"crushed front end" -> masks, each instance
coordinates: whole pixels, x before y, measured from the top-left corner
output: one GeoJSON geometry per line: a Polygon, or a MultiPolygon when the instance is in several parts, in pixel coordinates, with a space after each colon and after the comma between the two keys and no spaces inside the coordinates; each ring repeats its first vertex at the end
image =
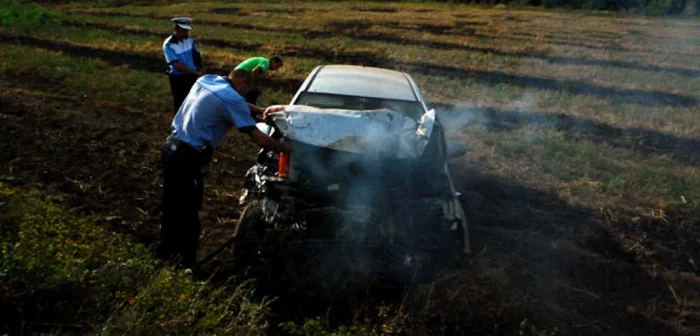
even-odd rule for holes
{"type": "Polygon", "coordinates": [[[287,178],[279,177],[279,159],[277,153],[261,152],[256,165],[250,169],[246,177],[246,202],[256,202],[267,233],[283,244],[286,254],[323,264],[351,269],[353,273],[363,273],[413,281],[431,276],[437,264],[457,257],[469,249],[468,233],[464,214],[447,172],[444,142],[439,124],[434,119],[417,122],[389,111],[328,111],[309,108],[275,114],[273,118],[278,129],[293,146],[287,178]]]}

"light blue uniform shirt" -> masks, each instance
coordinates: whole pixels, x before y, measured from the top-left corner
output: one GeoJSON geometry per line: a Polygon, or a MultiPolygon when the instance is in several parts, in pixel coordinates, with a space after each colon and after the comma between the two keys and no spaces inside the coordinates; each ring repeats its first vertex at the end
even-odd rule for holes
{"type": "Polygon", "coordinates": [[[236,127],[239,131],[255,127],[256,122],[251,115],[247,102],[231,85],[225,77],[214,75],[206,75],[199,78],[193,86],[189,94],[184,101],[172,122],[171,127],[173,136],[197,149],[207,146],[214,148],[218,147],[224,136],[231,128],[236,127]]]}
{"type": "Polygon", "coordinates": [[[163,44],[163,48],[166,60],[169,66],[170,74],[179,75],[185,74],[172,66],[172,62],[178,61],[190,69],[196,70],[197,68],[195,61],[195,53],[199,53],[197,46],[192,38],[186,38],[178,43],[175,36],[172,35],[166,39],[163,44]]]}

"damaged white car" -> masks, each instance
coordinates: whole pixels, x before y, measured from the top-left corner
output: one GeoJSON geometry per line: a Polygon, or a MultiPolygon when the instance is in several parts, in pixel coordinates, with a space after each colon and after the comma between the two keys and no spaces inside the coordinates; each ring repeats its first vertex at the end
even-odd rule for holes
{"type": "Polygon", "coordinates": [[[284,111],[271,114],[269,123],[257,125],[263,132],[292,143],[293,149],[291,155],[260,151],[256,164],[247,172],[243,202],[248,204],[237,227],[234,257],[239,260],[265,259],[274,254],[294,255],[296,260],[315,261],[314,269],[346,267],[353,271],[408,281],[431,279],[439,265],[470,251],[468,228],[464,212],[451,179],[447,164],[447,158],[461,155],[464,151],[448,149],[442,127],[433,110],[428,109],[419,89],[408,74],[390,70],[361,66],[331,65],[317,67],[308,77],[284,111]]]}

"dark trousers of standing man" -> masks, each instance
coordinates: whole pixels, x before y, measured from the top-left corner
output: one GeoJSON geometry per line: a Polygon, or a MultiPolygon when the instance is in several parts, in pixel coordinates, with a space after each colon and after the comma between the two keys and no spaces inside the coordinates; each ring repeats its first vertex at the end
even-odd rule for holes
{"type": "Polygon", "coordinates": [[[160,238],[160,244],[157,251],[157,258],[178,262],[184,268],[192,268],[195,264],[201,228],[199,216],[203,198],[203,175],[202,170],[211,160],[212,152],[210,148],[198,151],[186,144],[170,137],[162,149],[161,154],[164,177],[163,186],[164,191],[163,196],[160,238]]]}
{"type": "Polygon", "coordinates": [[[190,90],[198,78],[196,75],[182,74],[184,75],[169,74],[169,78],[170,86],[173,97],[174,111],[175,109],[176,114],[180,107],[187,96],[190,90]]]}

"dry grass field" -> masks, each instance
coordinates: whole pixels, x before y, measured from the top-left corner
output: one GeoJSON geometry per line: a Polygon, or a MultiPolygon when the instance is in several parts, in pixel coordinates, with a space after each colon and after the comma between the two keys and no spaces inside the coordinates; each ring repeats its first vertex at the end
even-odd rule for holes
{"type": "MultiPolygon", "coordinates": [[[[467,144],[467,155],[450,163],[471,222],[474,253],[431,285],[409,288],[398,301],[378,303],[370,297],[357,298],[353,314],[331,314],[331,308],[281,298],[275,314],[281,321],[319,315],[325,324],[368,324],[383,334],[628,335],[696,335],[700,333],[700,97],[700,21],[533,10],[490,9],[446,4],[342,2],[259,3],[188,2],[129,5],[122,1],[113,6],[87,2],[47,5],[59,15],[59,23],[35,30],[0,26],[0,180],[14,188],[38,190],[78,213],[95,218],[104,226],[148,245],[155,241],[159,217],[160,179],[159,151],[173,116],[161,46],[171,29],[169,17],[185,15],[195,17],[193,35],[199,42],[208,72],[222,73],[249,56],[278,54],[285,58],[285,67],[268,77],[264,99],[270,104],[286,103],[313,67],[322,64],[361,64],[410,72],[450,130],[449,138],[467,144]]],[[[255,149],[242,135],[232,132],[216,155],[206,184],[201,255],[205,255],[228,237],[241,209],[237,205],[243,175],[254,160],[255,149]]],[[[224,254],[212,263],[210,272],[227,264],[224,254]]]]}

